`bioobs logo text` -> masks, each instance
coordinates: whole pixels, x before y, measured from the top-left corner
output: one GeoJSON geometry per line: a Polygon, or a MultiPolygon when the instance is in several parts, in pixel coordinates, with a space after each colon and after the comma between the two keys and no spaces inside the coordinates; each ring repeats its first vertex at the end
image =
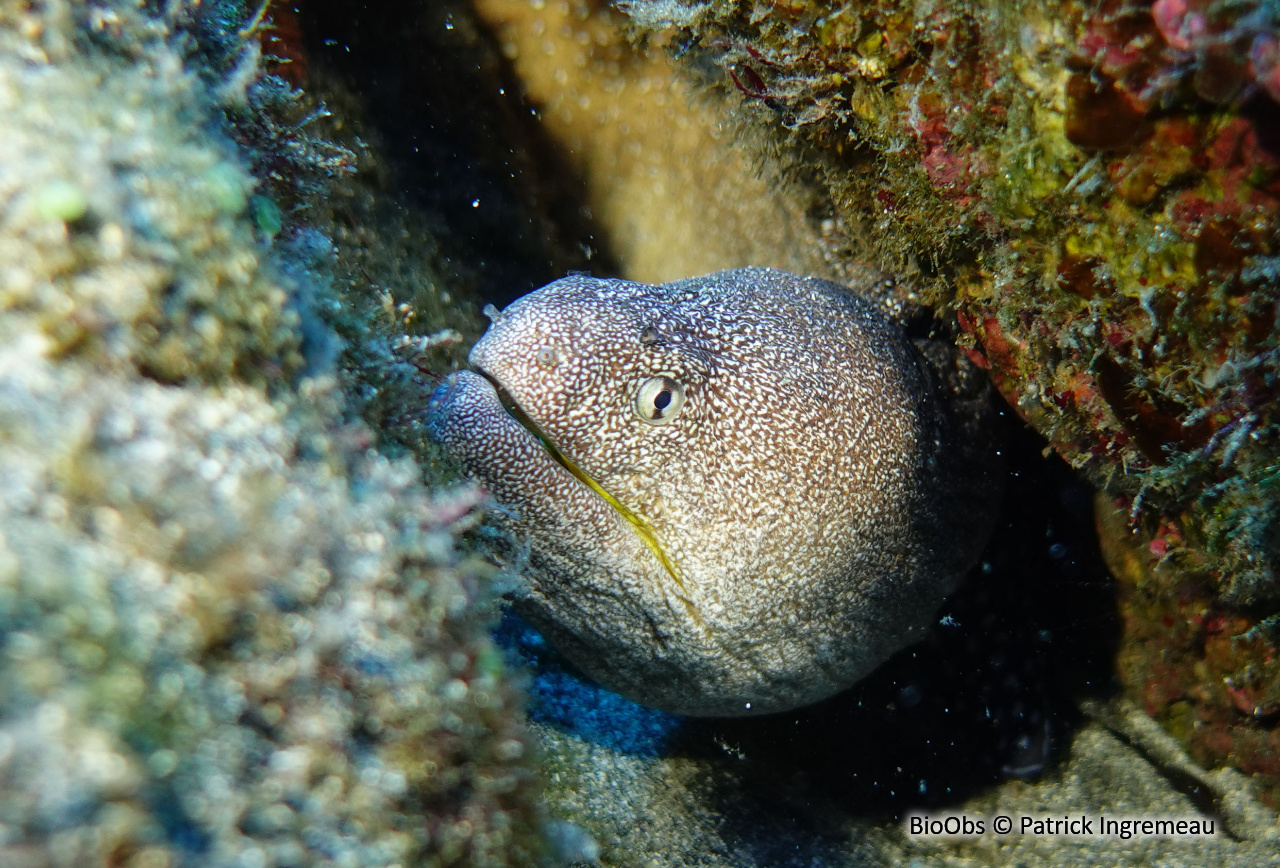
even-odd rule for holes
{"type": "Polygon", "coordinates": [[[1012,835],[1045,837],[1098,838],[1118,838],[1122,840],[1147,837],[1162,838],[1215,837],[1218,824],[1214,818],[1201,816],[1179,817],[1130,817],[1099,814],[1093,817],[1081,812],[1076,814],[1052,815],[1018,815],[998,814],[990,818],[965,814],[937,816],[920,814],[907,817],[904,822],[904,831],[911,837],[965,838],[984,835],[988,830],[997,837],[1012,835]]]}
{"type": "Polygon", "coordinates": [[[961,814],[942,817],[932,817],[925,815],[914,815],[907,818],[907,833],[912,836],[951,837],[971,837],[983,835],[986,831],[986,822],[984,818],[976,818],[961,814]]]}

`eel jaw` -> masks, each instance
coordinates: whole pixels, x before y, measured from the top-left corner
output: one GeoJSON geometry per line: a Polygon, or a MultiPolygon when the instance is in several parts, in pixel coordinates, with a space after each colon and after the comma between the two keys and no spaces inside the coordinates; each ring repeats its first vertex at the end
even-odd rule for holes
{"type": "Polygon", "coordinates": [[[504,387],[499,380],[477,365],[473,365],[474,370],[490,382],[498,396],[500,404],[519,424],[533,435],[552,458],[571,475],[608,503],[633,529],[642,542],[649,548],[671,578],[683,596],[688,596],[679,571],[665,551],[648,521],[636,514],[606,490],[560,450],[553,440],[526,414],[511,394],[504,387]]]}

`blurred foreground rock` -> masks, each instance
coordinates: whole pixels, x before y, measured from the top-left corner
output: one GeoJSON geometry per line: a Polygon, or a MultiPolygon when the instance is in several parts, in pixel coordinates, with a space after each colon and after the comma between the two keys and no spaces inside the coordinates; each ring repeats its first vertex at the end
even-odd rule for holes
{"type": "Polygon", "coordinates": [[[0,4],[0,653],[0,864],[8,866],[225,866],[529,864],[539,856],[540,829],[520,692],[487,634],[495,612],[487,567],[458,550],[455,537],[474,523],[475,492],[429,493],[414,462],[381,457],[335,387],[335,336],[315,317],[331,243],[313,231],[309,244],[271,244],[278,223],[233,141],[222,111],[244,103],[258,72],[248,19],[236,5],[170,4],[164,15],[130,4],[4,3],[0,4]],[[222,30],[231,63],[196,65],[189,35],[197,26],[222,30]]]}

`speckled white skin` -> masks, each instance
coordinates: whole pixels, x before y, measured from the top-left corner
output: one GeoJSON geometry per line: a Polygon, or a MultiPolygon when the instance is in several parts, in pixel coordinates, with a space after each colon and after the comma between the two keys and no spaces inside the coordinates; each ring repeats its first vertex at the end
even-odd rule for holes
{"type": "Polygon", "coordinates": [[[898,649],[921,637],[942,600],[981,550],[997,503],[989,466],[969,443],[958,449],[949,409],[915,347],[874,306],[835,283],[752,267],[656,286],[578,276],[557,281],[510,304],[471,351],[471,365],[500,385],[558,449],[614,498],[647,523],[675,570],[673,577],[617,509],[566,470],[503,407],[488,378],[463,371],[431,401],[430,424],[447,449],[511,511],[504,519],[529,546],[528,581],[515,603],[576,665],[602,683],[644,704],[696,715],[743,715],[783,710],[822,699],[854,683],[898,649]],[[661,372],[685,384],[687,403],[669,425],[651,426],[633,408],[639,384],[661,372]]]}

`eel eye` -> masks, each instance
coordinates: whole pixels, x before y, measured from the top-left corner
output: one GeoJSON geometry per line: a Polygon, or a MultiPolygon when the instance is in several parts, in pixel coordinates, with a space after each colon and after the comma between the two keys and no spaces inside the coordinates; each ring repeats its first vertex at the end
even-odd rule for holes
{"type": "Polygon", "coordinates": [[[659,375],[643,381],[636,395],[635,404],[636,411],[641,418],[652,425],[664,425],[671,421],[678,415],[685,403],[685,388],[677,381],[666,375],[659,375]]]}
{"type": "Polygon", "coordinates": [[[550,369],[556,367],[560,359],[559,351],[553,345],[547,345],[538,349],[535,355],[536,362],[542,367],[550,369]]]}

